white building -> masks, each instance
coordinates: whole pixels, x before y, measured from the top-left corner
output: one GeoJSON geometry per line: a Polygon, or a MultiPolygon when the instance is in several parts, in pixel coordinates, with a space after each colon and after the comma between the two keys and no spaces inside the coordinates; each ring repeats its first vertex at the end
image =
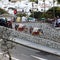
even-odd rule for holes
{"type": "MultiPolygon", "coordinates": [[[[45,10],[46,12],[49,8],[53,7],[53,0],[45,0],[45,2],[42,1],[44,0],[37,0],[39,1],[38,4],[38,10],[43,12],[45,10]]],[[[57,4],[57,1],[55,0],[54,6],[58,5],[57,4]]]]}
{"type": "MultiPolygon", "coordinates": [[[[50,8],[53,7],[53,0],[45,0],[45,6],[44,5],[44,4],[43,0],[38,0],[38,4],[34,3],[33,4],[33,8],[32,6],[32,2],[29,2],[29,0],[18,0],[20,1],[16,0],[10,0],[13,1],[18,1],[16,2],[9,2],[9,0],[1,0],[0,3],[0,7],[6,10],[10,7],[16,8],[18,11],[22,10],[20,11],[25,10],[23,11],[28,13],[30,9],[34,8],[33,9],[33,10],[37,10],[38,8],[38,11],[44,12],[44,6],[45,7],[45,11],[46,11],[50,8]]],[[[57,4],[57,2],[55,0],[54,6],[58,5],[57,4]]]]}

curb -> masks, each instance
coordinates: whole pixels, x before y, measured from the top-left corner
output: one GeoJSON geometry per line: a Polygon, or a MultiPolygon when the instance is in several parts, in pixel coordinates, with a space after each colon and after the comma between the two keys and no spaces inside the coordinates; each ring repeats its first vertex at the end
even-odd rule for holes
{"type": "MultiPolygon", "coordinates": [[[[47,52],[55,55],[60,56],[60,50],[55,49],[51,48],[38,44],[27,41],[16,38],[15,37],[13,42],[24,46],[27,47],[38,50],[47,52]]],[[[12,41],[11,39],[10,41],[12,41]]]]}

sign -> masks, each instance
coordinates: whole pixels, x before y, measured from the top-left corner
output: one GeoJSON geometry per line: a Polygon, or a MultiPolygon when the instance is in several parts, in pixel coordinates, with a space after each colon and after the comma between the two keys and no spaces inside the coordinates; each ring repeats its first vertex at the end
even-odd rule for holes
{"type": "Polygon", "coordinates": [[[17,10],[15,8],[14,13],[15,14],[17,14],[17,10]]]}

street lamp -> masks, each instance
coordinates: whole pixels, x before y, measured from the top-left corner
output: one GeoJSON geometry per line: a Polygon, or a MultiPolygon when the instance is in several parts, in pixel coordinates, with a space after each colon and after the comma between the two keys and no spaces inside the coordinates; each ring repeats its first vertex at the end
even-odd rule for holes
{"type": "Polygon", "coordinates": [[[43,15],[45,18],[45,0],[43,0],[44,4],[44,10],[43,15]]]}
{"type": "Polygon", "coordinates": [[[32,16],[34,19],[34,2],[32,2],[32,16]]]}
{"type": "Polygon", "coordinates": [[[55,10],[54,6],[55,0],[53,0],[53,17],[55,17],[55,10]]]}

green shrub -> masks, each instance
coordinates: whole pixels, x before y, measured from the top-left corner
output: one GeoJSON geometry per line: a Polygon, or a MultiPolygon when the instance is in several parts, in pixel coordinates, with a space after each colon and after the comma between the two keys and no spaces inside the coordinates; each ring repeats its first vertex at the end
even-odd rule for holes
{"type": "Polygon", "coordinates": [[[60,7],[53,7],[49,9],[46,13],[50,14],[49,15],[50,17],[50,15],[54,17],[54,13],[55,15],[56,17],[57,15],[60,16],[60,7]],[[54,9],[54,12],[53,11],[54,9]]]}
{"type": "Polygon", "coordinates": [[[40,12],[32,12],[30,16],[31,17],[33,17],[39,19],[41,17],[42,13],[40,12]]]}
{"type": "Polygon", "coordinates": [[[3,14],[8,13],[8,12],[0,8],[0,14],[3,14]]]}
{"type": "Polygon", "coordinates": [[[22,17],[23,16],[27,16],[25,15],[27,14],[23,13],[24,14],[21,13],[17,14],[17,16],[22,17]]]}

